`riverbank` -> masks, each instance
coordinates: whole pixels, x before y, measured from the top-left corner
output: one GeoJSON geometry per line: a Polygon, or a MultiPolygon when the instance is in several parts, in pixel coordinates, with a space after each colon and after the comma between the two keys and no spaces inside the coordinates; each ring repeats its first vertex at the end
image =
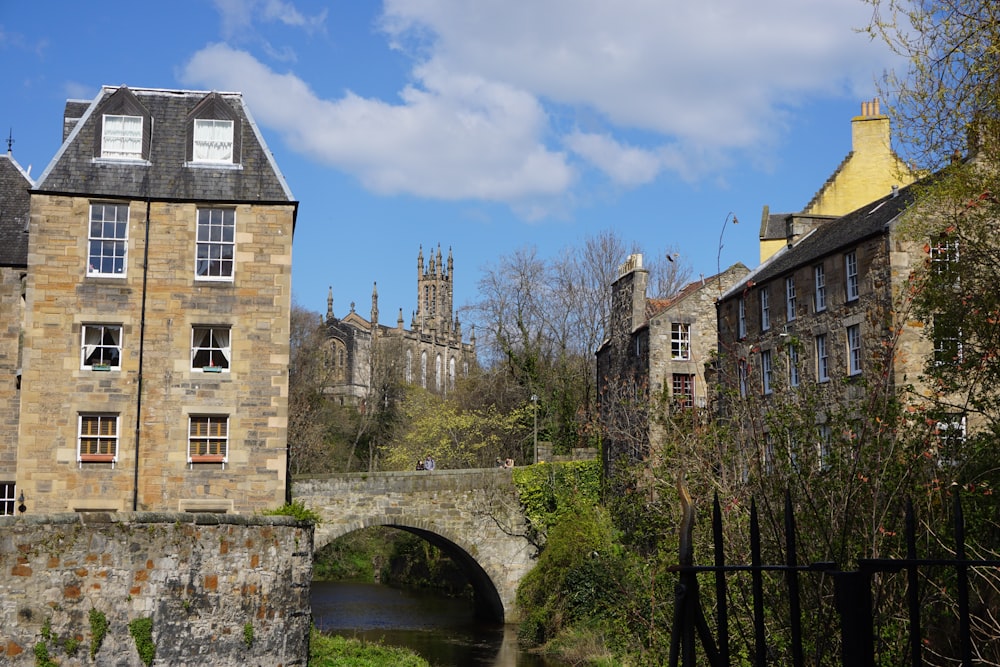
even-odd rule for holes
{"type": "Polygon", "coordinates": [[[410,650],[356,639],[324,635],[314,628],[311,633],[310,646],[309,667],[430,667],[428,662],[410,650]]]}

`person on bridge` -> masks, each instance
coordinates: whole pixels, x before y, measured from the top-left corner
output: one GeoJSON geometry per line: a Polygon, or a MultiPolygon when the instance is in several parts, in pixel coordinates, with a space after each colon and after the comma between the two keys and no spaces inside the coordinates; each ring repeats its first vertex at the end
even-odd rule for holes
{"type": "Polygon", "coordinates": [[[424,469],[431,471],[435,469],[435,462],[432,457],[428,455],[425,459],[424,464],[424,469]]]}
{"type": "Polygon", "coordinates": [[[416,463],[416,470],[420,471],[425,469],[425,465],[423,460],[418,459],[416,463]]]}

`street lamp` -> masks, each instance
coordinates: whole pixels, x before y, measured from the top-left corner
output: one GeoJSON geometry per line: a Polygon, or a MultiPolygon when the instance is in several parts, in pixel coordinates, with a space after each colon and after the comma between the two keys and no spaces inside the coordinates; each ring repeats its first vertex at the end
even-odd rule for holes
{"type": "Polygon", "coordinates": [[[537,408],[538,398],[537,394],[532,394],[530,399],[533,404],[534,425],[533,428],[533,440],[534,462],[536,465],[538,462],[537,417],[537,408]]]}

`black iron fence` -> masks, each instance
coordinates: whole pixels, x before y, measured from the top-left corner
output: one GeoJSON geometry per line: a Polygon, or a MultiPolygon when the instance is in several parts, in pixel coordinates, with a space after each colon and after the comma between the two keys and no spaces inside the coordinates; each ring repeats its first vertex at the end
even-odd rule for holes
{"type": "MultiPolygon", "coordinates": [[[[841,571],[835,562],[798,563],[796,548],[796,529],[790,493],[786,493],[784,512],[785,563],[767,564],[762,563],[761,536],[756,504],[750,503],[750,564],[736,565],[725,563],[722,514],[718,497],[714,499],[712,522],[714,565],[694,565],[692,539],[693,511],[682,490],[685,519],[682,523],[680,564],[673,569],[680,575],[676,589],[670,667],[694,667],[699,656],[712,667],[732,666],[730,627],[730,576],[745,572],[750,578],[751,645],[739,655],[740,663],[762,667],[769,664],[786,664],[789,656],[793,667],[807,665],[804,651],[801,586],[803,578],[821,576],[832,578],[838,628],[828,628],[838,634],[840,661],[844,667],[875,667],[876,663],[876,625],[873,612],[873,578],[883,573],[906,573],[905,598],[907,649],[898,652],[906,661],[892,664],[925,666],[924,645],[926,638],[922,623],[921,586],[932,585],[920,579],[922,570],[930,568],[951,570],[957,604],[953,604],[958,637],[950,637],[957,654],[945,657],[949,664],[973,667],[975,654],[970,619],[969,573],[976,568],[1000,568],[1000,560],[967,559],[965,528],[962,503],[957,490],[953,495],[953,558],[918,558],[916,525],[912,503],[906,502],[904,532],[906,558],[860,559],[855,570],[841,571]],[[782,613],[787,613],[787,638],[781,652],[783,662],[775,663],[766,630],[764,580],[766,573],[776,573],[784,579],[782,613]],[[714,628],[708,623],[699,586],[699,574],[714,576],[714,628]]],[[[1000,608],[988,611],[1000,615],[1000,608]]]]}

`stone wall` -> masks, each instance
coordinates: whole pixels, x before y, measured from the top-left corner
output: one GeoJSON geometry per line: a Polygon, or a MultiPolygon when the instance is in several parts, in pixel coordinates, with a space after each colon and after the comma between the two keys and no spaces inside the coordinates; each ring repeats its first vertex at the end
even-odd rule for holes
{"type": "Polygon", "coordinates": [[[22,269],[9,267],[0,267],[0,379],[0,452],[0,481],[13,480],[16,466],[19,403],[20,399],[17,374],[20,368],[20,337],[24,311],[22,275],[26,272],[22,269]]]}
{"type": "Polygon", "coordinates": [[[307,664],[313,528],[286,517],[244,517],[233,515],[170,513],[84,513],[0,517],[0,663],[7,665],[36,665],[36,646],[44,645],[50,656],[63,667],[93,664],[123,666],[143,665],[127,625],[136,619],[151,618],[156,665],[189,666],[286,666],[307,664]],[[106,616],[107,632],[93,661],[89,658],[92,639],[91,609],[106,616]]]}

